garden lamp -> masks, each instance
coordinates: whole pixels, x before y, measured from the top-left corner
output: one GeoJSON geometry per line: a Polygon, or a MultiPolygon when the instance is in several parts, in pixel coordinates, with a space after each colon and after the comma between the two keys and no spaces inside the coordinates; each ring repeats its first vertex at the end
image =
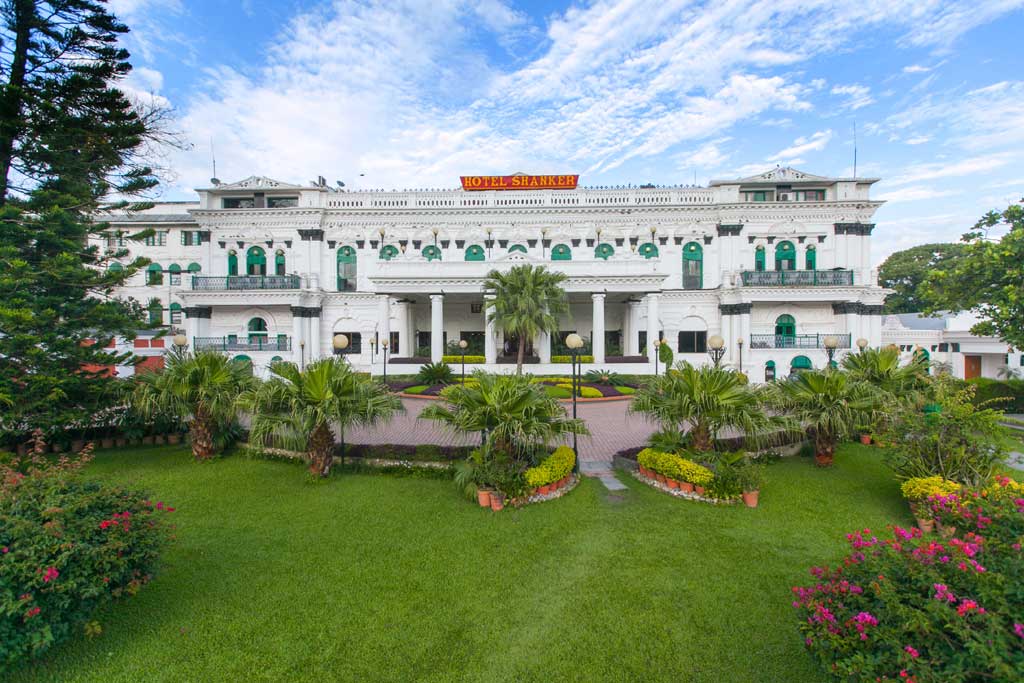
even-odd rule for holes
{"type": "Polygon", "coordinates": [[[335,353],[339,354],[349,347],[350,341],[347,335],[343,334],[336,334],[333,338],[332,343],[335,353]]]}
{"type": "MultiPolygon", "coordinates": [[[[577,358],[579,351],[583,347],[584,342],[581,336],[576,333],[571,333],[565,337],[565,343],[569,350],[572,358],[572,390],[573,412],[573,420],[577,419],[577,411],[578,375],[578,365],[577,358]]],[[[575,470],[579,471],[579,457],[577,436],[574,432],[573,437],[573,450],[576,455],[575,470]]]]}
{"type": "Polygon", "coordinates": [[[652,346],[654,350],[655,376],[659,375],[658,374],[658,365],[660,358],[660,346],[663,341],[659,338],[652,342],[652,346]]]}
{"type": "Polygon", "coordinates": [[[462,384],[465,385],[465,358],[466,350],[468,347],[468,341],[464,339],[460,339],[458,343],[461,352],[462,372],[462,384]]]}
{"type": "Polygon", "coordinates": [[[831,368],[834,364],[834,358],[839,342],[837,337],[833,335],[827,335],[822,342],[828,358],[828,366],[831,368]]]}
{"type": "Polygon", "coordinates": [[[369,341],[371,348],[371,362],[375,362],[375,357],[377,350],[377,334],[375,331],[375,335],[369,341]]]}
{"type": "Polygon", "coordinates": [[[380,340],[379,344],[383,355],[383,380],[386,385],[387,361],[387,354],[389,346],[389,340],[385,338],[385,339],[380,340]]]}
{"type": "Polygon", "coordinates": [[[742,374],[742,353],[743,351],[744,341],[742,337],[737,340],[738,350],[738,371],[742,374]]]}
{"type": "Polygon", "coordinates": [[[869,344],[868,340],[862,337],[857,340],[856,344],[859,349],[862,354],[869,344]]]}
{"type": "Polygon", "coordinates": [[[300,369],[304,369],[304,356],[305,340],[299,342],[300,350],[300,369]]]}
{"type": "Polygon", "coordinates": [[[726,351],[725,346],[725,341],[723,337],[719,335],[714,335],[707,340],[708,352],[716,368],[720,366],[720,363],[726,351]]]}

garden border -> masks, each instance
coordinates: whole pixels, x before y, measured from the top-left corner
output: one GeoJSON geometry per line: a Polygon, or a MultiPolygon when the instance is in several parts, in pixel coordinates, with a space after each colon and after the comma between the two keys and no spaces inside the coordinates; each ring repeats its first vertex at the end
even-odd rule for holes
{"type": "MultiPolygon", "coordinates": [[[[620,396],[610,396],[595,398],[587,398],[577,397],[577,403],[602,402],[630,400],[634,397],[631,395],[624,395],[620,396]]],[[[442,396],[435,396],[415,394],[409,394],[402,392],[391,392],[395,395],[401,398],[432,400],[442,400],[442,396]]],[[[561,402],[571,403],[573,399],[571,398],[561,398],[555,399],[561,402]]]]}

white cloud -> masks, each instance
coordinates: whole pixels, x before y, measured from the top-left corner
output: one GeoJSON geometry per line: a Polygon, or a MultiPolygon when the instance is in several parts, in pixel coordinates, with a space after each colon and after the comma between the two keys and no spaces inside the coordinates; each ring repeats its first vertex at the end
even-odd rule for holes
{"type": "Polygon", "coordinates": [[[932,139],[931,136],[925,135],[917,135],[906,139],[904,142],[909,145],[918,145],[923,144],[928,142],[932,139]]]}
{"type": "Polygon", "coordinates": [[[800,137],[795,140],[792,145],[767,158],[768,161],[784,162],[791,164],[803,163],[802,159],[797,158],[811,151],[820,151],[824,149],[833,137],[834,133],[831,129],[819,131],[809,137],[800,137]]]}
{"type": "Polygon", "coordinates": [[[960,190],[941,190],[931,186],[927,186],[915,185],[890,191],[875,195],[873,199],[894,203],[925,200],[953,195],[960,194],[960,190]]]}
{"type": "Polygon", "coordinates": [[[932,68],[921,65],[914,64],[903,67],[902,71],[905,73],[922,73],[926,72],[931,71],[932,68]]]}
{"type": "Polygon", "coordinates": [[[832,86],[830,92],[834,95],[846,96],[847,100],[842,107],[852,110],[859,109],[875,102],[870,93],[870,88],[866,86],[858,84],[832,86]]]}
{"type": "Polygon", "coordinates": [[[1000,168],[1008,164],[1014,158],[1010,153],[1000,152],[949,163],[935,162],[914,164],[904,168],[902,172],[886,180],[886,185],[894,185],[899,186],[945,178],[955,178],[973,175],[1000,168]]]}

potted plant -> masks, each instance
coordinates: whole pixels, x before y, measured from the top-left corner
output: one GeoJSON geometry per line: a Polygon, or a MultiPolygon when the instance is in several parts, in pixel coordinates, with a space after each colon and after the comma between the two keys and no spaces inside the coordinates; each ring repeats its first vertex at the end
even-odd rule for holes
{"type": "Polygon", "coordinates": [[[485,488],[478,488],[477,493],[477,498],[479,506],[485,508],[490,507],[490,503],[491,497],[492,492],[485,488]]]}
{"type": "Polygon", "coordinates": [[[928,477],[915,477],[905,480],[901,486],[901,492],[908,501],[911,511],[915,518],[920,529],[928,534],[935,530],[935,521],[928,507],[927,502],[932,495],[949,495],[960,490],[960,485],[936,475],[928,477]]]}
{"type": "Polygon", "coordinates": [[[761,466],[750,462],[743,464],[737,468],[737,475],[741,489],[742,500],[747,507],[754,508],[758,507],[759,497],[759,489],[763,482],[763,471],[761,466]]]}
{"type": "Polygon", "coordinates": [[[680,482],[673,478],[667,478],[666,483],[670,489],[678,490],[680,487],[680,482]]]}
{"type": "Polygon", "coordinates": [[[504,507],[504,494],[499,491],[493,491],[490,495],[490,506],[492,511],[501,511],[504,507]]]}

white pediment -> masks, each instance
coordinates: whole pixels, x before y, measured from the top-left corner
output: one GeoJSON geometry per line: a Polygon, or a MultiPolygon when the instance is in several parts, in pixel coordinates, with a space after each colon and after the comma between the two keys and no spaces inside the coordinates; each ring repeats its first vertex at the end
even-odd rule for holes
{"type": "Polygon", "coordinates": [[[217,185],[216,189],[221,190],[247,190],[302,189],[302,186],[281,182],[268,177],[254,175],[234,183],[217,185]]]}
{"type": "Polygon", "coordinates": [[[828,181],[825,177],[808,174],[789,167],[777,167],[773,169],[760,174],[741,179],[739,182],[744,183],[772,182],[787,181],[828,181]]]}

